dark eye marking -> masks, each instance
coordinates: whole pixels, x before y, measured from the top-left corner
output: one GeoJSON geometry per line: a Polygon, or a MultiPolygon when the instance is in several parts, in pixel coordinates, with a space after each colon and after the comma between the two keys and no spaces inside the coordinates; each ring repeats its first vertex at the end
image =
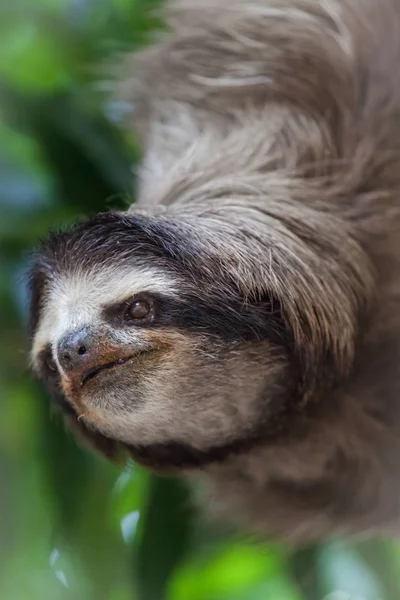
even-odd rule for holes
{"type": "Polygon", "coordinates": [[[267,299],[244,307],[242,303],[225,304],[201,294],[200,292],[196,295],[182,292],[179,297],[165,295],[154,292],[137,294],[122,302],[105,307],[103,311],[103,318],[115,327],[140,327],[151,329],[159,329],[173,327],[181,331],[196,332],[220,337],[228,341],[241,340],[258,340],[267,338],[278,345],[287,345],[285,329],[278,302],[267,299]]]}

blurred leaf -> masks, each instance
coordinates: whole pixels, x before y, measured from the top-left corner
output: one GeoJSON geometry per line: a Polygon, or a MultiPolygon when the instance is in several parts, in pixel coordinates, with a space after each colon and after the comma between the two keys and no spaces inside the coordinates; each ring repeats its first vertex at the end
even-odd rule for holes
{"type": "Polygon", "coordinates": [[[140,511],[147,501],[150,477],[148,473],[142,469],[140,469],[131,463],[128,463],[127,467],[120,473],[113,490],[113,495],[112,518],[115,520],[116,526],[120,527],[123,519],[129,514],[133,512],[139,512],[140,518],[140,511]]]}
{"type": "Polygon", "coordinates": [[[16,26],[1,31],[3,49],[0,53],[0,76],[10,81],[19,88],[35,91],[36,90],[45,91],[67,86],[69,82],[69,74],[64,55],[66,51],[53,39],[51,34],[43,35],[38,28],[35,22],[31,19],[20,23],[16,26]]]}
{"type": "Polygon", "coordinates": [[[177,571],[171,583],[170,593],[168,597],[172,600],[185,600],[189,598],[193,600],[233,600],[245,598],[259,598],[260,590],[266,591],[269,585],[271,590],[279,588],[284,591],[288,600],[298,598],[285,573],[285,555],[275,547],[261,547],[232,541],[229,545],[224,545],[220,548],[208,549],[200,556],[192,562],[188,562],[177,571]]]}
{"type": "Polygon", "coordinates": [[[362,560],[369,571],[374,576],[381,591],[381,595],[382,599],[400,598],[400,573],[398,568],[399,562],[395,550],[399,546],[395,542],[380,540],[373,540],[357,544],[356,550],[362,560]]]}
{"type": "Polygon", "coordinates": [[[131,165],[135,157],[133,151],[129,150],[121,134],[116,131],[98,111],[85,115],[85,108],[81,105],[77,96],[60,94],[51,96],[46,99],[35,97],[28,100],[15,91],[3,90],[3,101],[10,119],[15,126],[34,137],[48,166],[56,176],[62,200],[87,211],[98,210],[113,198],[130,193],[132,186],[131,165]]]}
{"type": "Polygon", "coordinates": [[[311,547],[299,550],[293,553],[288,562],[288,566],[293,579],[302,595],[305,600],[319,600],[324,597],[324,589],[321,574],[319,568],[319,559],[320,547],[316,545],[311,547]]]}
{"type": "Polygon", "coordinates": [[[187,490],[183,482],[179,480],[153,477],[150,486],[146,509],[142,515],[140,526],[140,540],[135,551],[139,594],[139,600],[162,600],[166,598],[167,588],[167,583],[174,570],[184,557],[190,541],[190,534],[193,510],[187,490]]]}
{"type": "Polygon", "coordinates": [[[325,594],[332,593],[341,590],[364,600],[392,600],[392,598],[383,596],[384,591],[374,573],[363,560],[356,547],[347,542],[333,541],[320,548],[318,559],[322,579],[324,586],[325,594]]]}

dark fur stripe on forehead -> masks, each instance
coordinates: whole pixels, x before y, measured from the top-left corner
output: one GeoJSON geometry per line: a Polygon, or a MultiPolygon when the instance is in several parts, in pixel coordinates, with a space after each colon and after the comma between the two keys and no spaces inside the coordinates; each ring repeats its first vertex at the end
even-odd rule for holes
{"type": "Polygon", "coordinates": [[[193,254],[190,248],[190,241],[175,227],[161,218],[157,220],[139,216],[131,216],[125,213],[100,213],[92,218],[74,225],[71,229],[50,234],[40,247],[37,257],[42,264],[59,272],[63,272],[75,269],[77,264],[82,269],[99,268],[110,265],[123,266],[125,261],[135,265],[145,264],[149,267],[149,260],[154,259],[156,264],[165,268],[174,266],[193,254]]]}
{"type": "Polygon", "coordinates": [[[49,279],[73,272],[78,268],[82,270],[99,270],[104,267],[114,266],[118,269],[128,265],[135,267],[159,268],[174,275],[182,277],[189,272],[183,268],[185,260],[191,263],[190,273],[195,269],[195,261],[189,259],[196,254],[190,249],[190,242],[178,229],[162,219],[154,220],[138,216],[131,216],[124,213],[100,213],[92,218],[77,223],[68,229],[50,233],[34,254],[29,274],[30,315],[29,326],[30,334],[33,335],[38,325],[46,285],[49,279]]]}

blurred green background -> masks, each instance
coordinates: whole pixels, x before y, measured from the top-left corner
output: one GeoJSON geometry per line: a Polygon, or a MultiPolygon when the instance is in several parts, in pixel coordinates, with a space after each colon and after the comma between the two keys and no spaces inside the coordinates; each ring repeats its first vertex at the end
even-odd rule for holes
{"type": "Polygon", "coordinates": [[[3,0],[0,6],[0,492],[0,600],[266,600],[395,600],[400,598],[400,545],[383,540],[354,545],[338,541],[296,552],[278,545],[261,545],[204,522],[191,506],[189,494],[182,483],[153,477],[131,463],[122,472],[101,459],[77,447],[49,407],[48,399],[29,376],[26,333],[26,295],[23,276],[32,247],[53,227],[73,221],[77,216],[107,208],[124,206],[133,196],[134,165],[139,155],[135,140],[117,126],[125,107],[109,102],[99,67],[117,53],[144,45],[157,22],[149,11],[158,4],[153,0],[3,0]]]}

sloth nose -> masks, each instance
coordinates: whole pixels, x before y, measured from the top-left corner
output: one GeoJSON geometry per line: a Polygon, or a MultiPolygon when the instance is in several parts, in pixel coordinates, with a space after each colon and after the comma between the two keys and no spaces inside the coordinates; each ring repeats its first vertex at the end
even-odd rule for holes
{"type": "Polygon", "coordinates": [[[68,334],[59,342],[57,349],[58,360],[64,371],[73,371],[81,368],[92,359],[93,349],[93,339],[87,327],[68,334]]]}

